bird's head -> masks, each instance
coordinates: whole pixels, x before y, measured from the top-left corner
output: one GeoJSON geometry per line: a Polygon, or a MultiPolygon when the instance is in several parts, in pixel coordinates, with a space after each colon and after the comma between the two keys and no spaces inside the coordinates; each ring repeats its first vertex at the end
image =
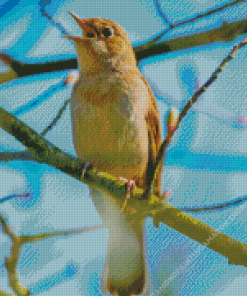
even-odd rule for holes
{"type": "Polygon", "coordinates": [[[127,34],[121,26],[110,20],[102,18],[86,18],[82,19],[70,12],[70,13],[77,23],[81,28],[83,32],[83,37],[64,36],[74,42],[77,50],[77,56],[80,70],[84,75],[89,76],[97,75],[105,71],[115,70],[124,71],[131,69],[136,66],[136,62],[135,55],[127,34]]]}

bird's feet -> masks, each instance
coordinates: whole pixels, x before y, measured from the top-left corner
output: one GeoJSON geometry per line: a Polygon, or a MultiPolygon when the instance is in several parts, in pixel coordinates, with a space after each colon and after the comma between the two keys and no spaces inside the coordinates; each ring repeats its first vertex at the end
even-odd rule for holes
{"type": "Polygon", "coordinates": [[[86,161],[82,167],[82,177],[84,178],[89,169],[93,168],[93,164],[88,161],[87,162],[86,161]]]}
{"type": "Polygon", "coordinates": [[[171,196],[171,191],[169,190],[164,190],[166,191],[162,194],[161,199],[163,203],[166,202],[167,202],[167,201],[171,196]]]}
{"type": "Polygon", "coordinates": [[[136,189],[136,184],[135,180],[129,180],[125,178],[121,177],[118,177],[118,180],[124,182],[125,182],[125,201],[123,205],[122,210],[124,210],[127,204],[127,201],[135,191],[136,189]]]}

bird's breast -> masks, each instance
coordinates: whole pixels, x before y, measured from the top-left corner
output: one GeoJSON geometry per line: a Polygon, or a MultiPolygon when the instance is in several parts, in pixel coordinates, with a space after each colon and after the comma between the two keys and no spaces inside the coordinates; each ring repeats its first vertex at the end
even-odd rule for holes
{"type": "Polygon", "coordinates": [[[139,91],[135,88],[117,84],[110,81],[107,85],[96,84],[82,87],[77,87],[72,95],[71,108],[73,131],[73,138],[77,154],[83,160],[92,162],[100,169],[110,173],[128,178],[132,178],[136,168],[140,168],[145,171],[148,158],[148,133],[145,118],[148,96],[146,89],[139,86],[139,91]]]}

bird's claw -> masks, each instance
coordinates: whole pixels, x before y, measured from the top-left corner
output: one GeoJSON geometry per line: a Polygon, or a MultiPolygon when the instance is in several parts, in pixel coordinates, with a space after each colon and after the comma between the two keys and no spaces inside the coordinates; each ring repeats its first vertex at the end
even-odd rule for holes
{"type": "Polygon", "coordinates": [[[93,167],[93,165],[88,161],[84,163],[82,170],[82,177],[84,178],[86,173],[87,173],[89,169],[93,167]]]}
{"type": "Polygon", "coordinates": [[[136,184],[135,180],[129,180],[125,178],[121,177],[118,177],[118,180],[121,181],[125,182],[125,201],[123,205],[122,210],[124,210],[127,204],[127,201],[135,191],[136,189],[136,184]]]}
{"type": "Polygon", "coordinates": [[[166,191],[162,194],[161,199],[163,203],[167,202],[167,201],[171,196],[171,191],[169,190],[164,190],[166,191]]]}

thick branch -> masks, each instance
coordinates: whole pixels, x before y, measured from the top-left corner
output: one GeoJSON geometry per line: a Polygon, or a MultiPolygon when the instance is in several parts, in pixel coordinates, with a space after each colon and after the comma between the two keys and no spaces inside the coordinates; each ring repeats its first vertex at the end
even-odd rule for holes
{"type": "MultiPolygon", "coordinates": [[[[154,217],[157,221],[161,221],[172,228],[175,229],[179,228],[179,231],[184,234],[202,244],[219,253],[228,258],[229,263],[238,265],[242,265],[247,266],[247,245],[246,245],[235,240],[224,234],[219,231],[215,230],[199,221],[188,216],[178,210],[176,211],[168,205],[166,205],[166,209],[162,211],[154,212],[154,217]]],[[[243,205],[238,208],[238,213],[246,206],[243,205]]]]}
{"type": "MultiPolygon", "coordinates": [[[[15,234],[13,229],[7,223],[4,217],[0,213],[0,222],[3,228],[3,232],[9,236],[12,242],[12,248],[10,256],[5,258],[5,264],[9,277],[9,284],[11,288],[15,291],[17,296],[25,296],[30,295],[30,291],[25,288],[21,284],[18,279],[17,264],[19,257],[22,244],[36,242],[50,237],[59,236],[64,236],[74,234],[78,234],[89,231],[93,230],[97,230],[104,227],[104,225],[94,226],[90,227],[86,227],[82,229],[71,230],[69,231],[61,231],[31,236],[19,236],[15,234]]],[[[0,296],[5,296],[10,294],[0,290],[0,296]]]]}
{"type": "MultiPolygon", "coordinates": [[[[179,50],[191,48],[216,42],[228,42],[234,40],[238,36],[247,33],[247,20],[243,20],[231,23],[223,23],[221,27],[204,32],[191,35],[179,38],[176,38],[146,46],[150,43],[147,43],[133,48],[136,54],[137,61],[153,56],[179,50]]],[[[11,67],[11,72],[0,73],[0,83],[12,80],[17,77],[21,77],[48,72],[58,71],[77,68],[77,62],[76,58],[72,59],[51,62],[30,64],[20,62],[3,53],[0,53],[0,57],[4,63],[11,67]]]]}
{"type": "MultiPolygon", "coordinates": [[[[55,147],[50,147],[48,142],[42,139],[38,134],[24,123],[2,108],[0,108],[0,126],[27,147],[28,150],[33,153],[36,159],[40,162],[44,162],[77,179],[82,181],[95,188],[107,191],[117,202],[124,203],[125,197],[125,184],[120,182],[114,177],[106,173],[99,172],[95,169],[89,169],[83,177],[81,171],[84,166],[83,162],[55,147]]],[[[142,200],[143,190],[137,188],[133,198],[128,201],[128,205],[135,209],[136,215],[149,215],[153,217],[156,224],[160,221],[180,232],[201,243],[205,243],[208,239],[213,238],[208,247],[217,252],[228,257],[229,261],[234,264],[241,264],[247,266],[247,246],[226,235],[220,233],[208,226],[185,214],[169,205],[164,206],[160,199],[153,195],[148,199],[142,200]]],[[[132,216],[134,220],[135,215],[132,216]]]]}

